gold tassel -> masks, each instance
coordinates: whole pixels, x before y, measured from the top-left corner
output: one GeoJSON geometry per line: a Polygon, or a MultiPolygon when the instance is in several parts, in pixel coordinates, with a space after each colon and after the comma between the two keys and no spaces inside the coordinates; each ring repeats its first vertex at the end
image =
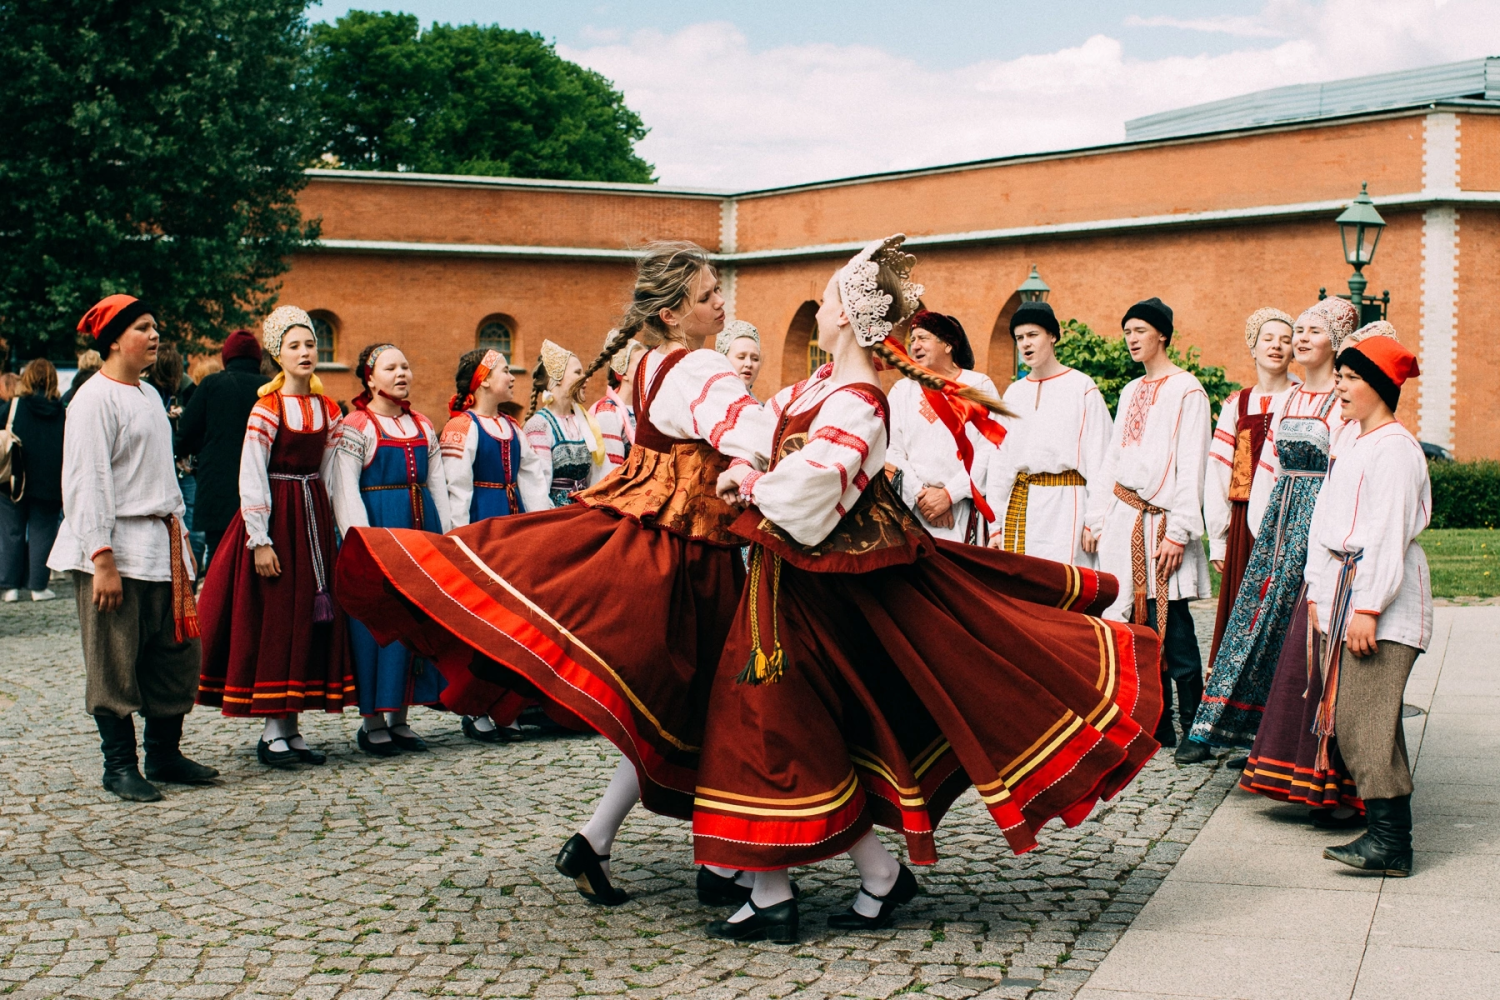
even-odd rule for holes
{"type": "Polygon", "coordinates": [[[764,549],[757,545],[752,548],[749,560],[750,623],[753,639],[751,652],[744,667],[736,678],[736,683],[754,685],[778,683],[785,674],[787,663],[785,654],[780,644],[776,608],[779,598],[780,557],[772,555],[772,609],[773,651],[768,658],[761,644],[758,599],[764,549]]]}

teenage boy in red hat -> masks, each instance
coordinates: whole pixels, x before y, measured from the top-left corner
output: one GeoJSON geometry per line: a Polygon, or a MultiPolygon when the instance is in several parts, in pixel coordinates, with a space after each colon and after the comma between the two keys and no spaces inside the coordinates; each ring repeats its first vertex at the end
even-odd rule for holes
{"type": "Polygon", "coordinates": [[[1426,647],[1433,631],[1433,605],[1426,557],[1416,538],[1430,521],[1431,495],[1426,459],[1419,441],[1395,419],[1403,382],[1420,374],[1415,357],[1390,336],[1372,336],[1344,349],[1337,355],[1338,393],[1344,419],[1359,426],[1348,429],[1319,494],[1311,520],[1306,578],[1309,618],[1319,632],[1324,688],[1313,730],[1320,737],[1319,766],[1325,768],[1334,738],[1367,809],[1368,831],[1352,843],[1327,849],[1323,857],[1358,868],[1400,877],[1412,871],[1412,780],[1401,718],[1404,688],[1415,660],[1426,647]]]}
{"type": "Polygon", "coordinates": [[[186,509],[175,476],[171,426],[156,390],[141,383],[141,374],[156,360],[159,338],[150,306],[130,295],[111,295],[92,307],[77,326],[104,358],[102,369],[79,390],[68,411],[63,464],[64,517],[47,565],[71,574],[75,587],[86,670],[86,710],[96,718],[105,760],[103,786],[125,800],[154,801],[163,797],[151,781],[193,784],[210,783],[218,771],[186,759],[179,750],[183,719],[195,701],[200,659],[197,618],[192,593],[193,561],[181,520],[186,509]],[[138,770],[133,712],[145,718],[145,779],[138,770]]]}

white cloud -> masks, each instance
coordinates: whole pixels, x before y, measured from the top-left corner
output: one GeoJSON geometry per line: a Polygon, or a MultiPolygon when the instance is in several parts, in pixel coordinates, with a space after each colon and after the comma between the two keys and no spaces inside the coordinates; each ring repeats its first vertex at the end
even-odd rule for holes
{"type": "Polygon", "coordinates": [[[947,69],[930,67],[872,46],[811,43],[753,51],[743,34],[728,22],[700,22],[670,33],[651,30],[559,52],[612,78],[653,131],[639,147],[666,184],[743,189],[1117,141],[1128,118],[1286,84],[1323,81],[1500,53],[1500,0],[1269,0],[1252,25],[1284,41],[1214,55],[1130,59],[1119,41],[1102,33],[1062,50],[947,69]]]}
{"type": "Polygon", "coordinates": [[[1125,18],[1124,25],[1134,27],[1161,27],[1200,32],[1225,34],[1241,37],[1280,37],[1280,33],[1267,25],[1259,18],[1230,16],[1218,16],[1206,18],[1185,19],[1162,16],[1142,17],[1135,14],[1125,18]]]}

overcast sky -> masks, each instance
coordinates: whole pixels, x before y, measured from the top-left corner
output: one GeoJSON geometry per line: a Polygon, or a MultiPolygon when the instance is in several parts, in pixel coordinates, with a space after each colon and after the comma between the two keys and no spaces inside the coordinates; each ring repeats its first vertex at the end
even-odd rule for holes
{"type": "Polygon", "coordinates": [[[762,0],[741,4],[575,0],[392,0],[388,3],[326,0],[309,15],[330,21],[350,9],[400,9],[431,21],[495,23],[539,32],[557,43],[559,53],[610,78],[652,131],[638,148],[665,184],[738,190],[1122,140],[1128,118],[1277,86],[1334,79],[1500,54],[1500,0],[1054,0],[1050,2],[762,0]]]}

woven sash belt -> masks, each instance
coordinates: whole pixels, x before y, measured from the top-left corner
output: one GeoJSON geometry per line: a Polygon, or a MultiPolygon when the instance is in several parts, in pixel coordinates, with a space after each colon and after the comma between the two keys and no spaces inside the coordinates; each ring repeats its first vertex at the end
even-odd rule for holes
{"type": "Polygon", "coordinates": [[[1022,554],[1026,553],[1026,534],[1029,487],[1045,487],[1086,486],[1086,480],[1076,469],[1056,473],[1017,473],[1007,508],[1003,531],[1002,544],[1006,551],[1022,554]]]}
{"type": "MultiPolygon", "coordinates": [[[[1131,537],[1132,577],[1134,604],[1133,622],[1144,625],[1148,620],[1147,607],[1148,592],[1147,561],[1145,542],[1145,517],[1149,515],[1165,515],[1168,511],[1145,502],[1136,492],[1116,483],[1114,487],[1114,496],[1137,511],[1131,537]]],[[[1157,629],[1159,636],[1164,636],[1167,618],[1165,605],[1169,591],[1170,574],[1163,570],[1159,561],[1155,571],[1155,591],[1157,595],[1157,629]]],[[[1158,552],[1165,537],[1167,519],[1163,516],[1158,524],[1153,549],[1158,552]]]]}
{"type": "Polygon", "coordinates": [[[314,623],[325,623],[334,621],[334,612],[320,540],[320,532],[311,482],[321,479],[318,473],[304,474],[268,473],[268,479],[299,483],[305,512],[307,540],[314,572],[316,590],[314,602],[314,623]]]}

